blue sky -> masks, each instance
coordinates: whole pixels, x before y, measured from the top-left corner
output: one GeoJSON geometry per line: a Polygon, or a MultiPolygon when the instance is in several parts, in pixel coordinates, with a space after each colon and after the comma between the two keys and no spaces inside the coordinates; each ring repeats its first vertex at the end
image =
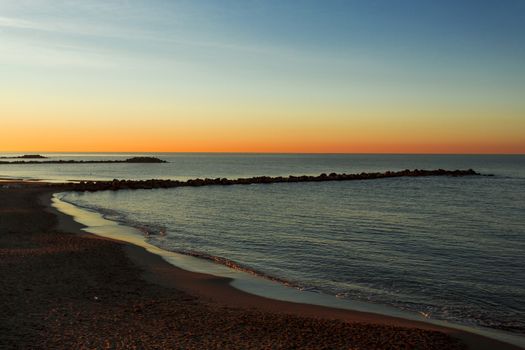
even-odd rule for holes
{"type": "Polygon", "coordinates": [[[284,82],[327,81],[339,87],[349,86],[351,81],[365,84],[397,82],[402,84],[453,81],[464,84],[471,79],[516,87],[523,87],[525,48],[525,2],[519,1],[257,1],[49,1],[5,1],[0,4],[0,38],[5,45],[0,60],[5,64],[34,67],[43,65],[92,69],[138,68],[139,72],[169,74],[175,70],[192,70],[220,78],[226,75],[239,83],[270,79],[284,82]]]}

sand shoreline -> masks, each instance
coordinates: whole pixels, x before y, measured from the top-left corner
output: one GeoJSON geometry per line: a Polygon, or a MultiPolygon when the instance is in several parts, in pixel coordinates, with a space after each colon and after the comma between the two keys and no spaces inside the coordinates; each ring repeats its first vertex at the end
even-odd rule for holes
{"type": "MultiPolygon", "coordinates": [[[[42,223],[49,230],[59,232],[55,235],[71,237],[72,232],[78,245],[89,244],[111,246],[113,250],[119,251],[138,273],[138,278],[144,280],[143,288],[148,289],[154,295],[149,299],[156,300],[166,292],[170,293],[183,294],[187,300],[180,305],[176,303],[172,306],[187,309],[196,308],[201,312],[215,315],[216,309],[227,310],[228,320],[238,328],[239,321],[238,317],[251,316],[253,325],[271,327],[284,317],[289,329],[279,330],[287,336],[281,339],[275,335],[276,330],[256,333],[258,341],[252,343],[253,330],[248,323],[247,328],[252,331],[236,330],[244,337],[235,344],[231,342],[222,346],[228,348],[257,348],[271,345],[277,348],[286,348],[296,346],[303,348],[322,348],[322,343],[329,348],[354,348],[358,349],[377,348],[461,348],[454,340],[446,337],[442,332],[467,344],[469,349],[518,349],[520,348],[474,334],[437,326],[426,323],[354,311],[343,310],[313,305],[285,302],[261,297],[246,293],[231,287],[229,279],[182,270],[168,263],[158,256],[150,253],[144,249],[127,243],[114,242],[84,233],[81,226],[70,217],[57,211],[50,206],[50,199],[55,190],[51,188],[43,188],[37,184],[30,185],[24,184],[22,188],[0,190],[0,195],[28,198],[33,201],[38,197],[44,205],[36,205],[33,209],[36,213],[43,212],[49,215],[42,223]],[[310,334],[310,338],[304,335],[304,321],[316,326],[316,335],[310,334]],[[296,321],[303,325],[300,329],[292,325],[296,321]],[[160,287],[162,292],[154,291],[160,287]],[[322,333],[325,327],[328,333],[322,333]],[[335,333],[333,327],[338,329],[335,333]]],[[[192,337],[193,332],[189,328],[180,341],[162,346],[166,348],[200,346],[213,347],[229,338],[227,332],[218,334],[217,339],[207,337],[204,344],[201,337],[192,337]]],[[[117,265],[111,265],[111,261],[105,261],[113,267],[106,271],[118,278],[125,278],[117,265]]],[[[10,226],[9,220],[1,220],[0,224],[7,227],[17,237],[16,227],[10,226]]],[[[9,214],[15,204],[1,207],[3,217],[9,214]]],[[[124,348],[136,340],[126,338],[127,343],[119,348],[124,348]]],[[[126,312],[127,317],[136,318],[137,314],[126,312]]],[[[85,333],[80,339],[89,338],[94,334],[85,333]]],[[[77,336],[71,338],[76,341],[68,344],[80,344],[77,336]]],[[[2,249],[7,251],[7,257],[14,248],[5,249],[3,244],[2,249]]],[[[24,203],[18,203],[18,209],[23,211],[24,203]]],[[[181,319],[173,319],[173,323],[181,324],[181,319]]],[[[166,336],[168,342],[173,338],[170,334],[166,336]]],[[[38,232],[32,232],[32,236],[39,237],[38,232]]],[[[142,284],[137,279],[133,284],[142,284]]],[[[24,229],[31,232],[31,226],[24,229]]],[[[11,201],[17,202],[16,198],[10,198],[11,201]]]]}

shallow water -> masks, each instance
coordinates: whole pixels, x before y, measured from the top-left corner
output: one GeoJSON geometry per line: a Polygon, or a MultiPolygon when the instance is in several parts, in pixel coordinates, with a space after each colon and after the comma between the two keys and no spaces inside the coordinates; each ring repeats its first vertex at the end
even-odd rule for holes
{"type": "MultiPolygon", "coordinates": [[[[27,176],[56,180],[71,179],[237,177],[260,175],[318,174],[322,172],[348,172],[396,170],[407,168],[445,169],[470,168],[496,176],[455,178],[441,177],[417,178],[398,178],[362,181],[187,188],[67,194],[63,199],[74,204],[100,211],[108,218],[142,228],[149,243],[168,250],[209,257],[268,277],[287,281],[297,287],[333,295],[343,299],[359,300],[427,314],[432,318],[525,333],[525,185],[525,156],[414,156],[392,155],[200,155],[158,155],[168,160],[169,164],[143,165],[114,164],[53,166],[37,165],[27,176]]],[[[0,175],[21,176],[26,166],[0,166],[0,175]]]]}

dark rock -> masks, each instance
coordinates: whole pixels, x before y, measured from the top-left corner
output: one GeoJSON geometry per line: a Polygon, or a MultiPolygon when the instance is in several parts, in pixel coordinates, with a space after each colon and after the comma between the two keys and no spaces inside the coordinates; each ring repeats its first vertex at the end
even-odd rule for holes
{"type": "Polygon", "coordinates": [[[125,162],[128,163],[166,163],[166,161],[160,159],[155,157],[131,157],[133,158],[126,159],[125,162]]]}

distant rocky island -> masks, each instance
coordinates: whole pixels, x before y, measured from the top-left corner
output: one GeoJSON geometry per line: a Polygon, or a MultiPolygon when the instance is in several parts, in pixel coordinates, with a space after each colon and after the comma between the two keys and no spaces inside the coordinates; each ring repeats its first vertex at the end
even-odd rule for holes
{"type": "MultiPolygon", "coordinates": [[[[27,160],[9,161],[0,161],[0,164],[83,164],[106,163],[167,163],[167,161],[154,157],[147,157],[143,156],[141,157],[134,157],[123,160],[56,160],[36,161],[32,160],[26,161],[27,160]]],[[[25,155],[27,156],[11,157],[2,157],[11,159],[18,158],[30,159],[39,158],[47,158],[42,156],[36,155],[25,155]]]]}
{"type": "Polygon", "coordinates": [[[27,154],[29,155],[13,156],[4,156],[0,157],[2,159],[44,159],[49,158],[44,156],[36,154],[27,154]]]}

